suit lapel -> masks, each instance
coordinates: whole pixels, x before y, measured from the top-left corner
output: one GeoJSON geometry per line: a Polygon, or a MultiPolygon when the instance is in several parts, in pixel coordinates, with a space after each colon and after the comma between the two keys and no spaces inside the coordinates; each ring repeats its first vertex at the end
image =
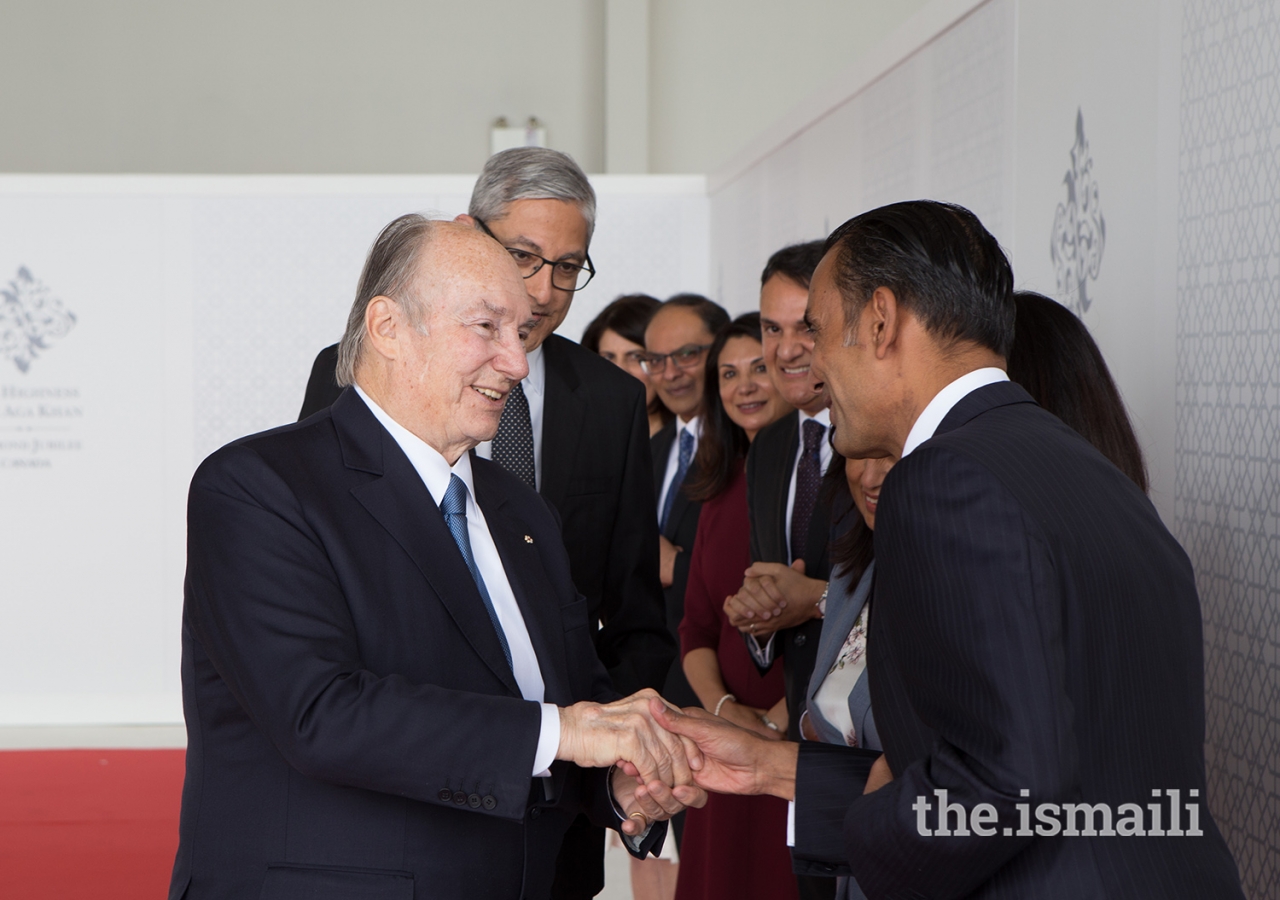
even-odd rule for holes
{"type": "MultiPolygon", "coordinates": [[[[677,492],[673,501],[664,534],[670,540],[674,541],[682,518],[693,502],[683,488],[683,484],[692,483],[696,480],[699,470],[695,459],[690,465],[686,473],[684,481],[679,485],[673,483],[671,489],[677,492]]],[[[691,553],[692,548],[685,548],[691,553]]]]}
{"type": "Polygon", "coordinates": [[[569,687],[563,626],[553,591],[541,576],[544,570],[537,546],[525,539],[533,532],[512,515],[506,500],[491,485],[481,471],[473,470],[476,486],[477,500],[483,511],[531,640],[543,679],[545,691],[545,701],[563,706],[571,705],[573,700],[569,687]]]}
{"type": "Polygon", "coordinates": [[[774,509],[771,517],[775,527],[773,532],[774,544],[772,548],[776,560],[786,563],[790,558],[790,548],[787,541],[787,502],[799,449],[799,410],[787,416],[788,426],[782,431],[780,437],[781,463],[774,472],[777,488],[773,492],[774,509]]]}
{"type": "Polygon", "coordinates": [[[545,376],[542,433],[542,479],[540,493],[557,508],[561,508],[569,487],[576,457],[575,451],[583,437],[583,424],[586,412],[586,403],[576,394],[580,383],[567,355],[562,353],[561,338],[553,334],[544,342],[545,376]]]}
{"type": "Polygon", "coordinates": [[[660,499],[671,447],[675,439],[676,425],[673,417],[651,440],[652,461],[654,468],[654,477],[655,495],[660,499]]]}
{"type": "Polygon", "coordinates": [[[476,653],[516,697],[521,694],[478,590],[438,507],[407,457],[354,392],[347,392],[334,407],[334,417],[348,466],[382,475],[351,489],[351,493],[405,551],[458,626],[476,653]],[[340,405],[349,397],[360,407],[357,411],[351,404],[340,405]],[[368,421],[360,421],[360,411],[368,421]]]}

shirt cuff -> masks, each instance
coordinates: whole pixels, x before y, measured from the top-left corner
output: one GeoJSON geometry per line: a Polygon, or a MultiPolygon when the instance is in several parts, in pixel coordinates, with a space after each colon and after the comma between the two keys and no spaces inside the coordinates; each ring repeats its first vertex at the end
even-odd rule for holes
{"type": "Polygon", "coordinates": [[[772,664],[774,657],[773,645],[776,633],[771,635],[763,647],[759,643],[758,639],[753,635],[747,634],[747,647],[757,665],[763,668],[768,668],[772,664]]]}
{"type": "Polygon", "coordinates": [[[533,765],[533,777],[550,777],[549,767],[556,757],[559,747],[561,732],[559,709],[555,704],[541,703],[542,715],[540,733],[533,765]]]}
{"type": "Polygon", "coordinates": [[[786,843],[788,847],[794,848],[795,844],[795,801],[788,801],[788,807],[786,833],[786,843]]]}

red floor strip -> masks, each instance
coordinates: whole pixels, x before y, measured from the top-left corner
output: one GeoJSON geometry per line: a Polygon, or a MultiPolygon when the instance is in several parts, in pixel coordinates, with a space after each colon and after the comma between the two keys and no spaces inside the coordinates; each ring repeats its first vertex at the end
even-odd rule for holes
{"type": "Polygon", "coordinates": [[[184,769],[184,750],[63,750],[59,751],[0,751],[0,897],[4,900],[158,900],[165,897],[178,839],[177,829],[184,769]]]}

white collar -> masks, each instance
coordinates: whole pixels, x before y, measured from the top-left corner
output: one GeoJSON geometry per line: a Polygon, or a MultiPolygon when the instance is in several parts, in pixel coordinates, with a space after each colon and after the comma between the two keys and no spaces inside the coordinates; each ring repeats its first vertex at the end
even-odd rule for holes
{"type": "Polygon", "coordinates": [[[690,431],[696,439],[700,438],[701,432],[701,419],[700,415],[696,415],[686,422],[677,417],[676,420],[677,425],[676,436],[678,440],[681,431],[690,431]]]}
{"type": "Polygon", "coordinates": [[[798,410],[800,414],[799,422],[802,428],[805,421],[812,419],[817,421],[826,428],[830,429],[830,407],[825,407],[816,414],[810,415],[802,410],[798,410]]]}
{"type": "Polygon", "coordinates": [[[450,484],[452,475],[457,475],[464,483],[473,502],[475,496],[470,456],[469,452],[463,452],[452,468],[438,451],[397,422],[357,385],[353,385],[357,394],[405,453],[437,505],[441,503],[450,484]]]}
{"type": "Polygon", "coordinates": [[[545,358],[543,352],[543,343],[527,354],[529,371],[522,383],[526,392],[531,391],[540,396],[544,395],[545,385],[545,358]]]}
{"type": "Polygon", "coordinates": [[[923,410],[911,428],[900,456],[904,458],[933,436],[947,414],[966,396],[979,388],[995,383],[1009,380],[1006,371],[995,367],[985,367],[971,371],[958,378],[939,391],[923,410]]]}

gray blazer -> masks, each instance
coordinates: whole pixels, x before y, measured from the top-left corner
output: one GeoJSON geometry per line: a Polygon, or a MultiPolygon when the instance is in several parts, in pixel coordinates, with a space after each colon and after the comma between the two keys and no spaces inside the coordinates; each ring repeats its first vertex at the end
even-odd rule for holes
{"type": "MultiPolygon", "coordinates": [[[[844,735],[824,718],[814,699],[826,675],[834,664],[848,636],[871,593],[875,564],[873,559],[854,586],[850,573],[833,574],[829,582],[827,604],[813,672],[807,689],[805,709],[822,742],[844,746],[844,735]]],[[[864,669],[848,699],[851,720],[855,726],[860,746],[872,750],[882,750],[871,709],[867,673],[864,669]]]]}

